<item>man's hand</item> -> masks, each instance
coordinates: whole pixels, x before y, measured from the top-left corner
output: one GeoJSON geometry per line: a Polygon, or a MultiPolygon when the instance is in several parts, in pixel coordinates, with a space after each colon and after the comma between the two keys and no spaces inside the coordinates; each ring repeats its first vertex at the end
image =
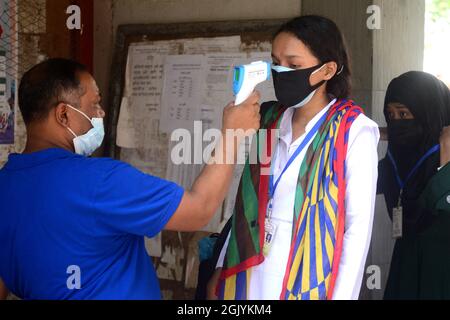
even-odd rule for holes
{"type": "Polygon", "coordinates": [[[194,183],[190,191],[186,191],[177,210],[166,226],[166,230],[179,231],[198,231],[207,225],[225,198],[232,180],[236,160],[239,146],[242,138],[256,132],[260,126],[259,102],[260,96],[259,92],[254,92],[245,102],[237,106],[230,104],[224,109],[222,136],[216,148],[212,159],[199,176],[194,183]],[[230,139],[225,137],[230,134],[236,138],[230,139]]]}
{"type": "Polygon", "coordinates": [[[1,278],[0,279],[0,300],[6,300],[6,297],[7,299],[9,293],[8,290],[3,282],[1,278]]]}
{"type": "Polygon", "coordinates": [[[440,139],[440,143],[441,151],[440,150],[441,158],[441,167],[442,167],[446,165],[450,162],[450,125],[449,127],[445,127],[442,131],[440,139]]]}
{"type": "Polygon", "coordinates": [[[259,103],[260,95],[256,90],[242,105],[236,106],[232,103],[225,107],[223,115],[223,130],[242,130],[251,132],[259,129],[260,123],[260,107],[259,103]]]}
{"type": "Polygon", "coordinates": [[[223,116],[222,141],[225,145],[221,147],[220,144],[215,150],[209,163],[215,162],[219,164],[233,164],[235,161],[237,156],[240,143],[245,137],[254,135],[260,127],[260,107],[259,103],[260,95],[256,90],[243,104],[236,106],[232,103],[228,104],[224,109],[223,116]]]}

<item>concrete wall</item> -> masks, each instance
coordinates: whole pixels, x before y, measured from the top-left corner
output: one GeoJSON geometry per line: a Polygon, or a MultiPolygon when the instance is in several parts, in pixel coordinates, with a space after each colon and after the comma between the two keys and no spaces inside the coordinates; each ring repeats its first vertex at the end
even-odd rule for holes
{"type": "Polygon", "coordinates": [[[113,22],[115,29],[119,24],[130,23],[165,23],[211,21],[258,19],[264,19],[285,18],[300,15],[301,0],[248,0],[244,1],[240,0],[149,0],[145,1],[139,0],[113,0],[114,12],[113,22]]]}

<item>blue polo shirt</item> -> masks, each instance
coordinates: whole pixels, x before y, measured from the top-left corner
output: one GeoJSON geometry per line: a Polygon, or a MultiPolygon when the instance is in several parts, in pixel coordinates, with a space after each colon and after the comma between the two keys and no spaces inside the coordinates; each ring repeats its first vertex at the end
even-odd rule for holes
{"type": "Polygon", "coordinates": [[[144,236],[153,237],[163,229],[180,204],[184,190],[175,184],[143,173],[124,163],[110,159],[88,158],[60,149],[50,149],[26,155],[13,154],[0,173],[0,276],[10,291],[24,299],[161,299],[158,280],[150,258],[145,251],[144,236]]]}

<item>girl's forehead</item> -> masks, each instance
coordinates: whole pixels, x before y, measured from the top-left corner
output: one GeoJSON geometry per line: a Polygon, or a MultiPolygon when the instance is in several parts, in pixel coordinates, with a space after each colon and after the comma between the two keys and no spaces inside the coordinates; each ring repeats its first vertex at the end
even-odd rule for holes
{"type": "Polygon", "coordinates": [[[275,38],[273,42],[273,48],[274,48],[294,47],[300,50],[303,50],[308,49],[306,45],[299,39],[294,35],[290,33],[284,32],[283,32],[278,35],[275,38]]]}
{"type": "Polygon", "coordinates": [[[390,108],[395,108],[399,109],[400,108],[404,108],[408,109],[408,107],[402,103],[398,102],[392,102],[388,103],[387,107],[390,108]]]}
{"type": "Polygon", "coordinates": [[[272,46],[272,55],[277,58],[282,58],[291,59],[295,58],[302,59],[311,58],[309,57],[313,56],[309,48],[299,39],[294,35],[287,33],[280,33],[274,40],[272,46]]]}

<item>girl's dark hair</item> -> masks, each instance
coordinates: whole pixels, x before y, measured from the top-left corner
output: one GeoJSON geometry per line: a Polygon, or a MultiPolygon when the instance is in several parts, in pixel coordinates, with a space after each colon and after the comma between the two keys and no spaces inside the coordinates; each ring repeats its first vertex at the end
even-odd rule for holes
{"type": "Polygon", "coordinates": [[[327,93],[338,99],[345,99],[349,97],[351,90],[351,72],[347,50],[343,36],[336,24],[328,18],[314,15],[306,15],[291,20],[283,25],[277,32],[274,38],[280,34],[286,32],[295,36],[305,44],[312,52],[317,59],[322,63],[335,61],[337,65],[337,72],[335,76],[327,82],[327,93]]]}

